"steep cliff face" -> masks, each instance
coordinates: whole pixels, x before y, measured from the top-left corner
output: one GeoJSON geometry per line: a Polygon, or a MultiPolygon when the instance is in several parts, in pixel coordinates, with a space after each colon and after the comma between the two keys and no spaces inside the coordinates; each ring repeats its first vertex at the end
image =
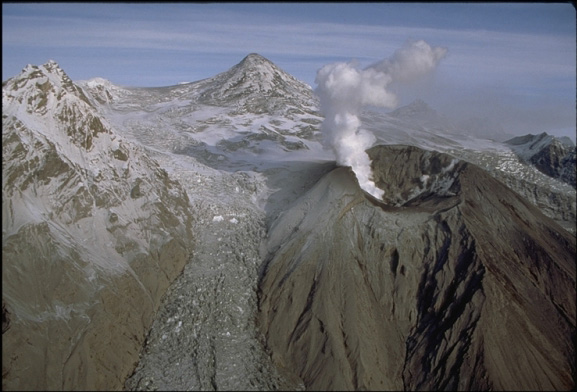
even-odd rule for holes
{"type": "Polygon", "coordinates": [[[477,167],[446,155],[403,146],[379,146],[370,150],[376,184],[386,191],[383,200],[376,200],[360,190],[351,171],[346,168],[337,168],[324,177],[276,221],[269,234],[268,246],[269,258],[260,285],[260,324],[277,365],[298,374],[309,389],[393,389],[397,390],[444,389],[567,389],[575,386],[575,238],[509,189],[477,167]]]}
{"type": "Polygon", "coordinates": [[[577,186],[575,169],[576,159],[576,150],[574,146],[572,147],[564,145],[556,140],[544,148],[533,156],[530,161],[537,168],[544,173],[552,177],[557,178],[575,187],[577,186]]]}
{"type": "Polygon", "coordinates": [[[576,188],[576,173],[575,169],[576,155],[576,148],[574,143],[567,137],[557,138],[544,132],[538,135],[533,135],[529,134],[524,136],[516,137],[506,141],[505,143],[511,146],[512,150],[523,160],[530,164],[534,165],[539,171],[551,177],[556,178],[576,188]]]}
{"type": "Polygon", "coordinates": [[[190,228],[193,219],[186,191],[141,149],[115,134],[105,119],[100,116],[84,94],[53,61],[41,66],[28,66],[16,77],[3,83],[2,152],[2,278],[3,314],[10,317],[3,326],[3,389],[119,389],[132,368],[161,297],[168,286],[182,270],[191,253],[193,237],[190,228]]]}

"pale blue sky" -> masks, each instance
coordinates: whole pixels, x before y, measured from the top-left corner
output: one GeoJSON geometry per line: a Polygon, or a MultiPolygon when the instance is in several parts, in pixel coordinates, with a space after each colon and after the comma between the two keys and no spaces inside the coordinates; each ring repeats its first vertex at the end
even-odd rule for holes
{"type": "Polygon", "coordinates": [[[576,57],[576,13],[571,3],[215,3],[23,3],[2,3],[2,80],[17,75],[26,64],[41,64],[54,59],[73,80],[103,77],[120,86],[164,86],[211,77],[230,68],[252,51],[261,54],[292,75],[314,87],[315,71],[331,62],[357,60],[363,67],[389,57],[409,39],[423,39],[432,45],[446,47],[449,55],[441,61],[434,78],[399,93],[403,104],[419,96],[438,109],[473,114],[494,116],[515,133],[542,132],[570,135],[575,141],[576,57]]]}

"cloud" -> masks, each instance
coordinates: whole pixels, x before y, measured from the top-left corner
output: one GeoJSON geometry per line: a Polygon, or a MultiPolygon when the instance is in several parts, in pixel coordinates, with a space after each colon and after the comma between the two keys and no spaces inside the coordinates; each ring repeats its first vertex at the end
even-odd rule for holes
{"type": "Polygon", "coordinates": [[[382,60],[364,69],[359,69],[357,62],[327,64],[319,70],[315,80],[318,86],[315,91],[320,98],[321,112],[325,117],[321,126],[324,146],[333,150],[338,164],[342,166],[350,166],[355,174],[362,189],[377,198],[382,198],[384,191],[376,186],[372,178],[370,160],[366,151],[376,140],[374,135],[361,127],[360,114],[362,107],[369,105],[391,109],[397,106],[398,101],[396,95],[389,90],[389,85],[393,82],[406,83],[424,76],[432,71],[448,51],[444,48],[431,46],[422,40],[408,42],[389,59],[382,60]]]}
{"type": "Polygon", "coordinates": [[[216,11],[209,7],[163,7],[162,18],[156,13],[144,13],[147,7],[132,7],[127,10],[141,14],[139,18],[131,18],[129,13],[123,17],[114,17],[113,7],[109,18],[101,11],[100,19],[81,15],[77,12],[66,18],[54,12],[45,16],[3,15],[3,39],[4,53],[10,55],[11,47],[64,48],[98,48],[156,50],[205,54],[220,54],[227,53],[231,56],[241,57],[251,52],[258,52],[271,57],[308,59],[313,71],[301,68],[295,74],[288,60],[286,71],[311,84],[316,70],[330,61],[346,61],[353,58],[366,63],[372,63],[390,54],[410,37],[427,37],[427,41],[451,48],[451,54],[445,61],[453,76],[463,82],[469,80],[482,82],[498,72],[511,86],[523,83],[531,76],[533,84],[541,82],[535,76],[563,75],[568,78],[575,78],[575,38],[552,35],[473,30],[454,30],[438,28],[408,27],[400,25],[373,25],[353,24],[278,20],[238,11],[216,11]],[[51,37],[48,41],[38,37],[51,37]]]}
{"type": "Polygon", "coordinates": [[[414,41],[395,52],[391,59],[385,59],[371,66],[371,68],[377,71],[391,76],[394,80],[402,82],[409,82],[427,74],[433,70],[437,64],[447,53],[447,49],[442,47],[432,47],[422,40],[414,41]]]}

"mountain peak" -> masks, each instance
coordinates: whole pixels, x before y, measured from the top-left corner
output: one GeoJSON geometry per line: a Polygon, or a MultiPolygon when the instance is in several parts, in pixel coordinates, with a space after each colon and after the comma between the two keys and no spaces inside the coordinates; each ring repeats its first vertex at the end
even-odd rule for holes
{"type": "Polygon", "coordinates": [[[251,73],[249,76],[267,77],[278,73],[282,74],[286,73],[279,68],[271,61],[257,53],[251,53],[248,55],[236,65],[231,69],[236,69],[246,73],[251,73]]]}
{"type": "Polygon", "coordinates": [[[109,133],[108,129],[94,111],[95,109],[86,96],[81,88],[77,86],[59,66],[55,61],[51,60],[42,66],[30,65],[26,66],[19,75],[9,79],[3,84],[3,114],[22,118],[26,117],[26,122],[35,123],[42,117],[42,129],[48,132],[51,138],[60,138],[63,145],[70,141],[86,150],[90,150],[93,145],[92,139],[101,133],[109,133]]]}
{"type": "Polygon", "coordinates": [[[256,53],[251,53],[248,55],[236,65],[230,69],[242,72],[257,72],[257,74],[252,74],[248,76],[268,77],[275,74],[285,74],[288,76],[290,76],[280,69],[272,62],[264,57],[256,53]]]}
{"type": "Polygon", "coordinates": [[[24,86],[28,85],[27,81],[36,80],[37,85],[42,85],[44,90],[48,89],[48,83],[55,88],[63,88],[69,91],[73,88],[73,84],[70,78],[54,60],[50,60],[44,64],[39,66],[30,64],[23,68],[20,74],[10,79],[6,82],[11,86],[11,90],[17,90],[24,86]]]}
{"type": "Polygon", "coordinates": [[[240,62],[241,64],[246,63],[271,63],[270,60],[269,60],[257,53],[250,53],[240,62]]]}
{"type": "Polygon", "coordinates": [[[49,60],[44,64],[40,66],[28,66],[27,69],[34,71],[40,71],[46,76],[55,84],[63,84],[71,85],[72,81],[69,77],[59,65],[55,60],[49,60]]]}
{"type": "Polygon", "coordinates": [[[88,91],[88,96],[94,98],[94,100],[101,104],[108,104],[114,101],[126,93],[125,89],[115,85],[109,80],[100,77],[96,77],[88,80],[75,81],[77,85],[87,91],[88,91]]]}
{"type": "Polygon", "coordinates": [[[550,142],[553,138],[545,132],[537,135],[529,134],[522,136],[515,137],[505,141],[505,143],[511,145],[515,146],[520,145],[524,145],[530,143],[533,149],[537,143],[541,143],[541,144],[550,142]]]}
{"type": "Polygon", "coordinates": [[[43,65],[44,68],[49,69],[61,69],[58,63],[54,60],[50,59],[43,65]]]}
{"type": "Polygon", "coordinates": [[[272,105],[286,108],[289,101],[300,102],[310,102],[313,98],[310,86],[298,80],[278,67],[271,61],[256,53],[250,53],[240,62],[228,70],[204,82],[206,87],[200,96],[202,101],[213,104],[234,103],[238,106],[251,106],[247,109],[252,112],[260,112],[269,111],[272,105]]]}
{"type": "Polygon", "coordinates": [[[424,101],[422,99],[418,98],[408,105],[406,106],[421,110],[425,110],[429,111],[432,110],[428,104],[424,101]]]}
{"type": "Polygon", "coordinates": [[[38,66],[29,64],[23,68],[20,74],[7,80],[3,85],[3,95],[9,100],[16,100],[27,105],[27,112],[47,113],[51,111],[50,107],[61,105],[71,96],[81,100],[90,105],[89,101],[80,88],[76,86],[66,73],[61,68],[55,60],[50,60],[43,65],[38,66]]]}

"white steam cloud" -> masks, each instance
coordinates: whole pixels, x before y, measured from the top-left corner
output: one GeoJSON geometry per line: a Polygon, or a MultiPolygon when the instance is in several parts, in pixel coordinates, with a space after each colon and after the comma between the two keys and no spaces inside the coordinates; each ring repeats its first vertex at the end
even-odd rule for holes
{"type": "Polygon", "coordinates": [[[396,95],[386,89],[393,82],[410,82],[432,71],[447,52],[445,48],[429,46],[424,40],[418,41],[410,41],[402,48],[396,51],[390,59],[385,59],[361,70],[355,62],[330,64],[321,68],[317,73],[315,81],[318,85],[315,91],[320,98],[321,111],[325,118],[321,126],[324,146],[333,149],[338,165],[351,167],[355,174],[362,189],[380,200],[385,192],[376,186],[373,180],[369,157],[366,150],[372,146],[376,140],[375,136],[365,129],[361,129],[360,112],[363,106],[368,105],[393,109],[398,104],[396,95]]]}

